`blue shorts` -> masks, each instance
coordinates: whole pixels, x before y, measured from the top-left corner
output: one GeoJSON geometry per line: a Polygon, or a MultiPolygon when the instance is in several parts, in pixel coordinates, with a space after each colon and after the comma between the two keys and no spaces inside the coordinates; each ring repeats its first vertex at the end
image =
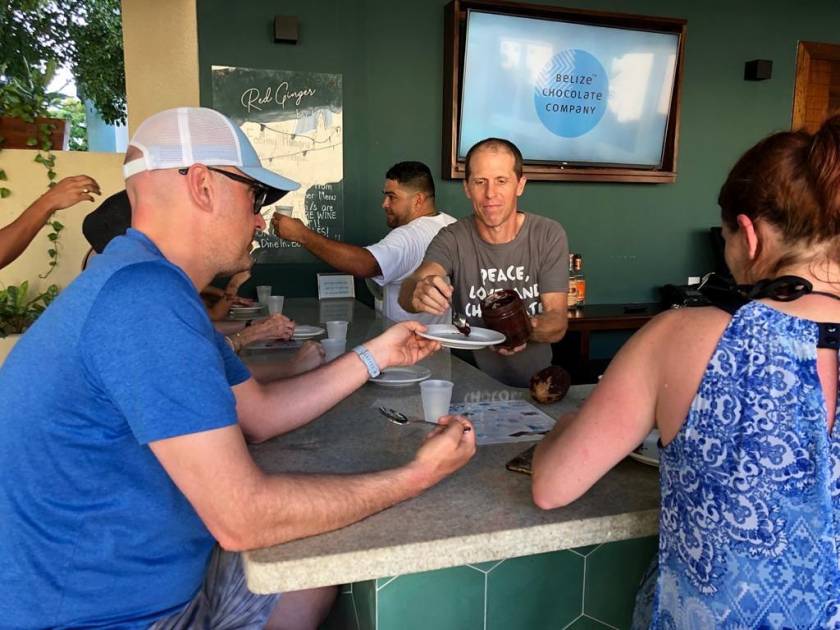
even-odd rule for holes
{"type": "Polygon", "coordinates": [[[194,598],[178,613],[157,621],[151,626],[149,630],[170,630],[193,629],[224,630],[229,629],[262,630],[282,594],[259,595],[250,592],[246,585],[240,554],[226,551],[217,546],[211,556],[202,586],[194,598]]]}

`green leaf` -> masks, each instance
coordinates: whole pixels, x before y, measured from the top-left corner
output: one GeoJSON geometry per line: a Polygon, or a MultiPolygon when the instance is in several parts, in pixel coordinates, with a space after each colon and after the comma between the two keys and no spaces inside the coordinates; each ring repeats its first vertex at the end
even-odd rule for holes
{"type": "Polygon", "coordinates": [[[64,230],[64,225],[58,221],[57,220],[53,220],[51,224],[53,228],[56,232],[60,232],[63,228],[64,230]]]}
{"type": "Polygon", "coordinates": [[[49,249],[48,251],[48,255],[51,257],[55,257],[57,254],[57,250],[53,249],[49,249]]]}
{"type": "Polygon", "coordinates": [[[56,241],[57,240],[59,235],[56,233],[51,233],[47,235],[48,239],[52,241],[56,241]]]}
{"type": "Polygon", "coordinates": [[[36,155],[36,156],[34,159],[35,162],[43,164],[45,161],[43,156],[40,153],[36,155]]]}
{"type": "Polygon", "coordinates": [[[26,145],[29,146],[35,146],[37,143],[37,139],[33,138],[28,138],[26,141],[26,145]]]}
{"type": "Polygon", "coordinates": [[[11,191],[7,188],[3,187],[0,187],[0,198],[6,198],[10,196],[11,195],[11,191]]]}
{"type": "Polygon", "coordinates": [[[0,169],[0,181],[7,181],[7,176],[4,169],[0,169]]]}
{"type": "Polygon", "coordinates": [[[49,170],[47,175],[50,180],[54,180],[55,179],[57,175],[55,171],[51,170],[49,170]]]}

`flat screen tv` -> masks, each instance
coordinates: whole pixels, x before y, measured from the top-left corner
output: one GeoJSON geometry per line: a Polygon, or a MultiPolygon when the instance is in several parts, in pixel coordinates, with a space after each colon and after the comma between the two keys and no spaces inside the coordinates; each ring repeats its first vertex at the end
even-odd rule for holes
{"type": "Polygon", "coordinates": [[[489,136],[510,139],[522,151],[529,179],[671,182],[675,180],[679,111],[679,84],[686,21],[682,20],[610,14],[483,0],[456,0],[447,7],[448,38],[447,77],[453,82],[445,95],[444,176],[462,178],[465,153],[475,143],[489,136]]]}

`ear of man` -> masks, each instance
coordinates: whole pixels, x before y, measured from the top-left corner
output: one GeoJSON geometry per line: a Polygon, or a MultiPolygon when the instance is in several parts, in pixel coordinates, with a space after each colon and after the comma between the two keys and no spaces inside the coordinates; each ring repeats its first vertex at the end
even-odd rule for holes
{"type": "Polygon", "coordinates": [[[523,194],[524,190],[527,180],[527,178],[523,175],[518,179],[517,183],[516,196],[519,197],[523,194]]]}
{"type": "Polygon", "coordinates": [[[202,165],[192,165],[184,177],[186,181],[187,192],[195,205],[200,211],[207,212],[212,212],[216,206],[215,202],[220,192],[212,175],[211,171],[202,165]]]}

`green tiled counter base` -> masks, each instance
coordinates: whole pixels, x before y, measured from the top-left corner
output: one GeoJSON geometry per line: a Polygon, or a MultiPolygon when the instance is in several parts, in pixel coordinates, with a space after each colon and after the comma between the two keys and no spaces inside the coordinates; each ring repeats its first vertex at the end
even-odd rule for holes
{"type": "Polygon", "coordinates": [[[629,628],[635,594],[641,577],[656,552],[657,537],[649,537],[580,548],[362,582],[342,587],[337,603],[322,630],[517,630],[586,630],[598,628],[629,628]]]}

